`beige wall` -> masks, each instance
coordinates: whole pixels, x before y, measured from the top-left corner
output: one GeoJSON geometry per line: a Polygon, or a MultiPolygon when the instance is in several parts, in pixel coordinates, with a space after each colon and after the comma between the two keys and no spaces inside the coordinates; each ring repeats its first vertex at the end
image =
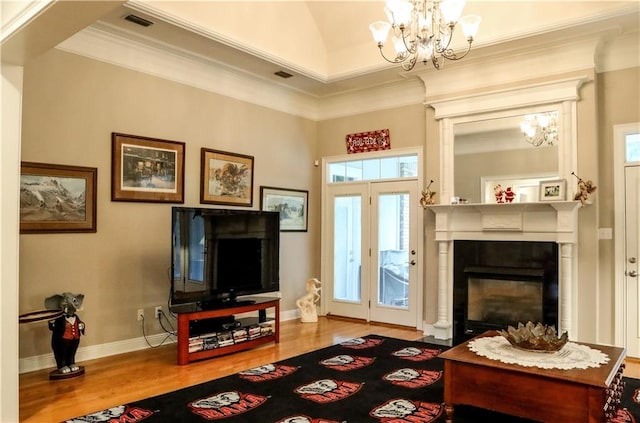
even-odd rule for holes
{"type": "MultiPolygon", "coordinates": [[[[613,129],[615,125],[640,122],[640,100],[637,93],[640,93],[640,67],[621,70],[599,74],[597,92],[599,108],[598,125],[598,146],[597,157],[599,168],[599,174],[598,187],[596,192],[599,200],[599,227],[614,228],[617,223],[614,218],[614,192],[624,188],[614,186],[614,150],[613,129]]],[[[614,315],[614,288],[615,284],[614,273],[614,245],[615,239],[599,241],[599,281],[598,294],[600,311],[603,316],[614,315]]],[[[615,321],[602,319],[599,323],[598,329],[602,339],[607,339],[606,334],[613,333],[615,321]]],[[[613,343],[613,338],[609,336],[609,341],[613,343]]]]}
{"type": "MultiPolygon", "coordinates": [[[[95,234],[26,234],[20,236],[20,313],[42,309],[45,296],[65,291],[85,293],[84,311],[79,313],[87,328],[82,347],[142,337],[135,311],[144,307],[147,319],[146,334],[153,334],[161,331],[153,315],[154,306],[161,305],[166,308],[169,290],[168,269],[170,265],[170,203],[111,202],[111,131],[186,142],[185,205],[199,205],[200,149],[204,147],[255,156],[253,200],[253,209],[259,208],[259,189],[261,185],[309,190],[309,232],[281,233],[281,273],[282,311],[295,309],[295,300],[305,293],[304,284],[307,278],[319,276],[319,198],[314,189],[317,123],[231,99],[183,85],[56,50],[52,50],[24,67],[22,160],[29,161],[94,167],[98,168],[97,230],[95,234]]],[[[45,322],[20,326],[20,358],[50,353],[50,335],[45,322]]]]}

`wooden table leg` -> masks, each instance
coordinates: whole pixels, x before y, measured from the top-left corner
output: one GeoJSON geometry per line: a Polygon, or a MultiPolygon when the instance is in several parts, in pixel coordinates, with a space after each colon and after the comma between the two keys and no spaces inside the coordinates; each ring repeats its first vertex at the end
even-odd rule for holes
{"type": "Polygon", "coordinates": [[[454,409],[453,405],[451,405],[445,404],[446,419],[446,423],[453,423],[453,419],[454,409]]]}

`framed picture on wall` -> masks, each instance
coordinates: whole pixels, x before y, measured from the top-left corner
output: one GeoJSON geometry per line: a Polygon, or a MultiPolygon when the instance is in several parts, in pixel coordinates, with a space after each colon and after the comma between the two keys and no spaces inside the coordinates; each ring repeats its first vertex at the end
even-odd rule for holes
{"type": "Polygon", "coordinates": [[[20,233],[53,233],[76,232],[96,232],[96,210],[97,168],[26,162],[22,162],[20,178],[20,233]]]}
{"type": "Polygon", "coordinates": [[[566,184],[566,180],[562,179],[558,180],[554,180],[544,181],[540,182],[539,189],[539,201],[565,201],[566,184]]]}
{"type": "Polygon", "coordinates": [[[156,202],[177,203],[184,203],[184,178],[185,142],[174,141],[117,133],[112,133],[112,178],[111,189],[112,201],[156,202]]]}
{"type": "Polygon", "coordinates": [[[308,191],[304,190],[300,190],[261,186],[260,189],[260,209],[264,211],[276,211],[280,213],[280,230],[286,232],[306,232],[308,229],[308,191]]]}
{"type": "Polygon", "coordinates": [[[254,157],[246,155],[202,148],[201,153],[201,179],[200,202],[210,204],[245,206],[251,207],[253,203],[253,177],[254,157]]]}

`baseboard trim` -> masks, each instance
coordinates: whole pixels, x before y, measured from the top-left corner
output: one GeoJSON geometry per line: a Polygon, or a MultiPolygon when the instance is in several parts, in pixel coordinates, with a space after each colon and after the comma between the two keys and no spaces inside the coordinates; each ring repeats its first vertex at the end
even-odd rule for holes
{"type": "MultiPolygon", "coordinates": [[[[177,337],[165,333],[151,335],[146,338],[141,337],[108,343],[83,347],[79,348],[76,355],[76,362],[80,364],[85,361],[109,356],[146,349],[157,346],[161,344],[165,345],[177,342],[177,337]]],[[[21,374],[49,368],[55,369],[56,365],[53,353],[48,353],[19,359],[19,366],[18,373],[21,374]]],[[[280,316],[280,321],[293,320],[300,317],[298,309],[281,311],[280,316]]]]}

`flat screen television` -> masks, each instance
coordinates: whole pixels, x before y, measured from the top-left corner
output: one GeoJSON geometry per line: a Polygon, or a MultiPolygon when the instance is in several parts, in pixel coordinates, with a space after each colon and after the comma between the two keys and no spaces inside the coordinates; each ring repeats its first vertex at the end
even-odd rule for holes
{"type": "Polygon", "coordinates": [[[189,309],[208,309],[236,305],[238,301],[247,302],[236,297],[279,291],[279,213],[262,211],[217,209],[173,206],[172,210],[171,229],[171,289],[170,308],[174,311],[189,309]]]}

